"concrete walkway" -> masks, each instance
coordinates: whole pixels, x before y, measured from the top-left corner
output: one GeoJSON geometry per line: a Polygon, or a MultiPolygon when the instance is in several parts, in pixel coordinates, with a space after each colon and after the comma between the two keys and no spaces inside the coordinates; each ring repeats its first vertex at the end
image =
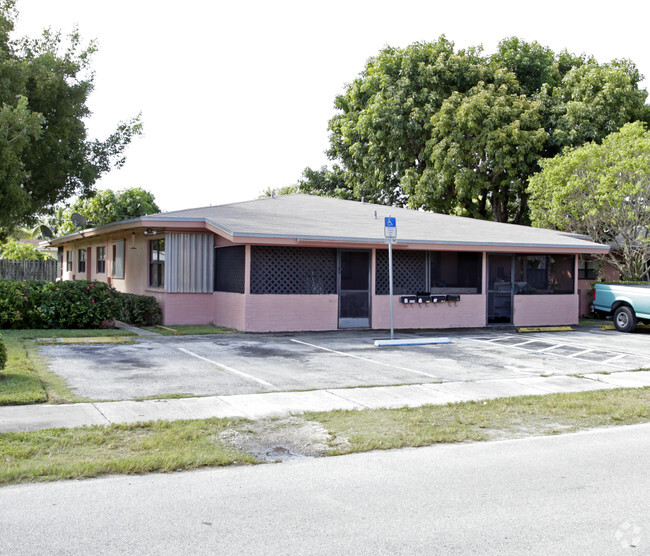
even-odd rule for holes
{"type": "Polygon", "coordinates": [[[160,334],[147,330],[143,328],[129,325],[121,321],[114,321],[114,325],[116,329],[126,330],[132,332],[137,336],[150,337],[160,337],[160,334]]]}
{"type": "Polygon", "coordinates": [[[67,428],[88,425],[103,425],[158,420],[202,419],[213,417],[242,417],[252,419],[281,416],[309,411],[329,411],[343,409],[415,407],[429,404],[442,405],[449,403],[528,395],[542,395],[551,393],[578,392],[626,387],[650,387],[650,371],[606,373],[580,376],[561,376],[421,384],[398,386],[332,389],[294,392],[279,392],[256,394],[136,401],[127,401],[50,405],[6,406],[0,408],[0,432],[25,431],[52,428],[67,428]]]}

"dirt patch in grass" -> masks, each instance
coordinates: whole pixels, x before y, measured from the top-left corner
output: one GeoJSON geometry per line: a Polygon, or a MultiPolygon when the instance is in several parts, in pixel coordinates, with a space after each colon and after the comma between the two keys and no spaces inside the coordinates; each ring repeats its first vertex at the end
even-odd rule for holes
{"type": "Polygon", "coordinates": [[[296,416],[283,418],[261,420],[252,422],[242,429],[229,429],[220,434],[220,439],[225,444],[241,451],[247,452],[260,461],[275,462],[305,457],[316,457],[326,455],[331,448],[335,441],[325,428],[313,421],[308,421],[296,416]]]}

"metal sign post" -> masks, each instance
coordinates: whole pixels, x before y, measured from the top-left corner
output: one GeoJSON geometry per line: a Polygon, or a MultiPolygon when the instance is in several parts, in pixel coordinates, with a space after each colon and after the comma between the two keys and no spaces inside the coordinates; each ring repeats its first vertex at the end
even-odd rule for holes
{"type": "Polygon", "coordinates": [[[389,293],[390,315],[390,339],[394,340],[394,314],[393,291],[393,272],[392,249],[392,244],[396,242],[397,235],[396,230],[396,218],[392,217],[385,217],[385,225],[384,230],[385,240],[388,245],[389,271],[389,293]]]}

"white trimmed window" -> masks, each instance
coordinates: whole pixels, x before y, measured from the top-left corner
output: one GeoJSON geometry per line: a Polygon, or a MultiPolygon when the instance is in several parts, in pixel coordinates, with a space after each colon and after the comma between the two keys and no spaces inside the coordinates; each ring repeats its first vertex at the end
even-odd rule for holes
{"type": "Polygon", "coordinates": [[[125,240],[118,240],[113,244],[112,265],[112,277],[120,279],[123,279],[125,275],[125,240]]]}

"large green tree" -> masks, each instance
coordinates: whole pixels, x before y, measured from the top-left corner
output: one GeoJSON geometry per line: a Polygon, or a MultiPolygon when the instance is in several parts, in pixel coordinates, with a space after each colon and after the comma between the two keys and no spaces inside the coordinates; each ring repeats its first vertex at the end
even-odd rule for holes
{"type": "Polygon", "coordinates": [[[527,178],[537,167],[537,161],[549,134],[542,128],[541,103],[510,92],[517,84],[512,74],[503,72],[501,78],[497,76],[494,83],[488,84],[481,82],[465,94],[452,93],[432,119],[431,137],[425,147],[427,166],[422,172],[408,171],[402,181],[406,192],[411,193],[410,204],[439,212],[457,213],[478,218],[522,222],[527,205],[526,194],[527,178]]]}
{"type": "Polygon", "coordinates": [[[77,213],[85,218],[87,227],[98,227],[114,222],[156,213],[160,211],[153,194],[141,188],[136,187],[124,189],[116,192],[109,190],[99,190],[90,197],[77,199],[71,206],[57,211],[56,217],[48,222],[54,230],[57,235],[64,235],[76,231],[71,219],[72,213],[77,213]]]}
{"type": "Polygon", "coordinates": [[[614,249],[606,257],[607,261],[620,271],[625,280],[650,280],[650,134],[641,122],[635,122],[608,136],[599,144],[593,142],[574,149],[567,149],[556,157],[542,161],[542,171],[531,178],[529,189],[532,221],[534,225],[587,235],[596,241],[611,245],[614,249]]]}
{"type": "Polygon", "coordinates": [[[331,169],[323,165],[318,171],[308,167],[303,171],[303,174],[297,185],[298,191],[302,193],[340,198],[353,201],[356,197],[354,189],[346,179],[346,173],[344,169],[335,163],[331,169]]]}
{"type": "Polygon", "coordinates": [[[348,195],[381,203],[401,205],[519,223],[529,223],[526,188],[530,176],[539,170],[538,160],[558,154],[563,147],[580,145],[587,141],[599,141],[626,123],[638,120],[650,122],[650,109],[644,104],[648,93],[638,87],[641,77],[631,61],[615,61],[601,66],[594,59],[563,52],[559,54],[535,42],[528,43],[517,38],[504,39],[493,56],[484,55],[480,47],[458,50],[443,36],[435,42],[414,44],[404,48],[386,48],[369,60],[361,74],[335,100],[337,112],[330,122],[330,158],[340,167],[336,170],[306,170],[301,181],[301,190],[339,196],[348,195]]]}
{"type": "Polygon", "coordinates": [[[556,155],[566,146],[578,146],[591,141],[599,142],[608,135],[619,130],[624,124],[636,121],[650,123],[650,107],[646,106],[647,90],[639,88],[639,83],[642,78],[635,66],[630,61],[620,60],[599,66],[593,59],[568,71],[556,87],[545,86],[539,96],[546,108],[546,128],[550,130],[549,155],[556,155]]]}
{"type": "Polygon", "coordinates": [[[488,71],[478,48],[455,52],[454,44],[442,37],[437,42],[413,44],[403,49],[387,48],[368,61],[360,77],[347,86],[344,94],[337,96],[335,106],[338,112],[329,123],[331,147],[328,152],[329,157],[340,162],[346,172],[345,181],[356,197],[384,204],[407,204],[408,200],[403,191],[402,178],[407,171],[421,173],[426,167],[426,145],[431,135],[432,119],[447,98],[454,92],[466,92],[483,79],[488,71]]]}
{"type": "Polygon", "coordinates": [[[5,234],[16,226],[32,221],[37,214],[52,209],[56,203],[76,194],[88,195],[101,175],[124,163],[124,150],[134,136],[141,132],[139,117],[118,125],[115,131],[104,141],[89,139],[84,121],[90,114],[86,102],[93,88],[93,78],[90,63],[95,47],[94,42],[84,47],[77,32],[64,39],[60,33],[45,30],[40,38],[11,38],[16,16],[15,0],[3,0],[0,4],[0,232],[5,234]]]}

